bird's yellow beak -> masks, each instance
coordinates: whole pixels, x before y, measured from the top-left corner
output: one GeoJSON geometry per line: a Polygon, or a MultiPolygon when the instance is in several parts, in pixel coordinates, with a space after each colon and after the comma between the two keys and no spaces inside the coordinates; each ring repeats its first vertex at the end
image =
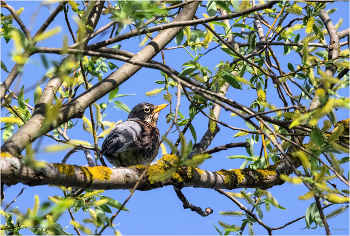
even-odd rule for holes
{"type": "Polygon", "coordinates": [[[160,104],[162,105],[158,105],[153,111],[153,113],[156,113],[168,106],[168,104],[160,104]]]}

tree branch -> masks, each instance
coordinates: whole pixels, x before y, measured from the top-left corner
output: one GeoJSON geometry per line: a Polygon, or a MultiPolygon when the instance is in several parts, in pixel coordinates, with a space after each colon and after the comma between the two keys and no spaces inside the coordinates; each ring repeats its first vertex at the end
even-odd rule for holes
{"type": "Polygon", "coordinates": [[[213,210],[210,208],[209,207],[204,210],[206,211],[204,211],[199,207],[195,206],[188,202],[188,201],[184,195],[181,191],[181,188],[174,186],[174,189],[179,199],[183,204],[183,208],[186,209],[191,209],[189,210],[194,211],[200,215],[204,217],[205,217],[213,213],[213,210]]]}
{"type": "MultiPolygon", "coordinates": [[[[116,169],[100,166],[90,167],[62,164],[48,163],[42,168],[34,168],[27,166],[17,157],[2,157],[0,161],[1,178],[2,182],[9,186],[21,183],[31,186],[48,185],[74,187],[87,189],[130,189],[134,187],[144,170],[133,166],[128,168],[122,167],[116,169]]],[[[182,182],[177,179],[172,178],[159,182],[150,182],[147,176],[141,179],[136,189],[145,191],[163,187],[163,186],[183,184],[184,187],[215,188],[226,189],[249,188],[256,188],[265,189],[285,183],[279,177],[279,173],[289,174],[293,172],[284,159],[265,170],[263,169],[234,169],[228,171],[224,170],[212,172],[195,168],[181,167],[175,172],[180,175],[182,182]]],[[[300,166],[300,162],[294,164],[300,166]]]]}

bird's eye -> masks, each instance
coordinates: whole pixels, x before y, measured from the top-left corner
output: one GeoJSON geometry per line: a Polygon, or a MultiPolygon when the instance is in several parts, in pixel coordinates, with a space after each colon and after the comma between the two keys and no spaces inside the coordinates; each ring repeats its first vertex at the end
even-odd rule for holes
{"type": "Polygon", "coordinates": [[[150,108],[146,107],[145,109],[144,107],[144,111],[147,113],[151,112],[150,111],[150,108]]]}

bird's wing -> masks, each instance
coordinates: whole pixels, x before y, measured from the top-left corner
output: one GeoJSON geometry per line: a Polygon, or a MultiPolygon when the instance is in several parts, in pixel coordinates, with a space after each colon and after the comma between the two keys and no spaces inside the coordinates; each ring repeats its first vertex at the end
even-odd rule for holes
{"type": "Polygon", "coordinates": [[[114,156],[112,155],[118,152],[122,152],[127,150],[130,144],[134,142],[140,134],[142,130],[141,126],[137,122],[133,121],[125,121],[116,125],[110,132],[107,136],[102,146],[101,154],[105,156],[114,156]]]}

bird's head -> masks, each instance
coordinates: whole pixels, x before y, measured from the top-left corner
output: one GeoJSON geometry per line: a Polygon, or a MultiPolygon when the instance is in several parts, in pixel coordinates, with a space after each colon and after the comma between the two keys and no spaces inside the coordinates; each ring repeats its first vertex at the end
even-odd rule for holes
{"type": "Polygon", "coordinates": [[[128,120],[133,119],[134,119],[147,122],[148,123],[153,126],[156,126],[160,110],[164,109],[169,104],[163,104],[158,106],[148,103],[140,103],[133,108],[129,114],[128,119],[128,120]]]}

